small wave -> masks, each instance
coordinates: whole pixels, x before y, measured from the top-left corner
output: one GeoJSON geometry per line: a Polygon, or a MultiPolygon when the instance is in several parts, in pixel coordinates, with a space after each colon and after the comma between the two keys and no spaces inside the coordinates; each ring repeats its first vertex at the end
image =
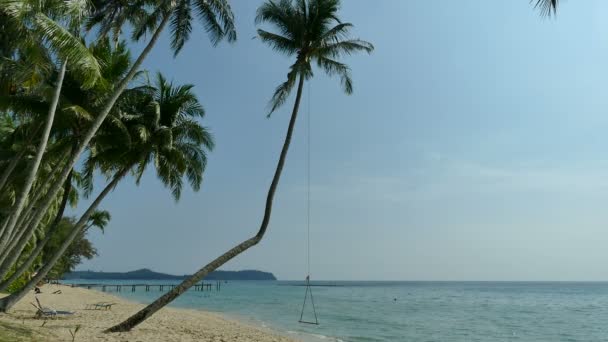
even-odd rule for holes
{"type": "MultiPolygon", "coordinates": [[[[302,332],[290,330],[287,330],[286,333],[292,335],[298,335],[311,338],[311,339],[315,341],[320,340],[324,340],[336,342],[346,342],[338,338],[327,336],[326,335],[309,333],[302,332]]],[[[307,341],[310,339],[304,339],[307,341]]]]}
{"type": "Polygon", "coordinates": [[[309,334],[311,333],[307,334],[321,340],[327,340],[337,342],[344,342],[344,341],[338,338],[336,338],[320,334],[309,334]]]}

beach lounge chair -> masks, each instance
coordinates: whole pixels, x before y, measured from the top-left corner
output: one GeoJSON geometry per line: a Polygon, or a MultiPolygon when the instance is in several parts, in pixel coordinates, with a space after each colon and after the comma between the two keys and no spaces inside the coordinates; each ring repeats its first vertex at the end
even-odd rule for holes
{"type": "Polygon", "coordinates": [[[85,310],[111,310],[112,306],[116,304],[117,303],[100,302],[98,303],[88,304],[85,306],[85,310]]]}
{"type": "Polygon", "coordinates": [[[73,313],[75,312],[65,311],[61,311],[55,310],[51,308],[45,307],[42,306],[38,298],[36,296],[36,303],[38,304],[30,303],[37,309],[36,316],[38,318],[45,318],[43,319],[52,318],[56,318],[59,316],[67,316],[75,314],[73,313]]]}

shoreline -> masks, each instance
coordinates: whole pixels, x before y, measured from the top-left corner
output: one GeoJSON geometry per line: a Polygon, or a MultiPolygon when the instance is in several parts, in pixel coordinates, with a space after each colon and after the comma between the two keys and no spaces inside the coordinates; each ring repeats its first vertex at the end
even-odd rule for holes
{"type": "Polygon", "coordinates": [[[15,326],[19,326],[35,332],[34,341],[71,341],[70,329],[74,330],[80,324],[80,328],[76,336],[76,341],[97,341],[112,342],[135,341],[157,342],[184,341],[210,341],[214,342],[227,341],[294,342],[301,340],[267,327],[259,327],[242,320],[218,313],[194,309],[166,307],[128,333],[117,333],[107,334],[102,331],[127,318],[146,305],[103,292],[64,285],[46,285],[41,288],[42,294],[34,295],[33,291],[25,297],[7,314],[0,314],[0,321],[15,326]],[[42,327],[44,320],[35,318],[36,309],[29,303],[35,303],[35,297],[39,299],[42,305],[57,310],[71,311],[75,314],[55,319],[48,319],[42,327]],[[100,302],[115,303],[110,310],[86,310],[86,305],[100,302]],[[61,295],[52,293],[61,289],[61,295]]]}

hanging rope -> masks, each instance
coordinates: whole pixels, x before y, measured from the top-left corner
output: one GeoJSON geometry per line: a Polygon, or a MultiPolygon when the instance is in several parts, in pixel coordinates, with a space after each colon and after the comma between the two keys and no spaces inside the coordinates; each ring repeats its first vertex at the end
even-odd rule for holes
{"type": "Polygon", "coordinates": [[[310,203],[311,201],[310,181],[311,177],[311,107],[311,86],[309,81],[308,86],[307,131],[307,149],[306,166],[307,188],[307,262],[306,291],[299,321],[301,323],[317,325],[319,324],[314,303],[314,300],[310,283],[310,244],[310,229],[311,207],[310,203]],[[307,298],[310,293],[310,300],[314,317],[314,321],[308,321],[303,319],[304,312],[306,305],[307,298]]]}
{"type": "Polygon", "coordinates": [[[311,84],[309,80],[308,85],[308,102],[307,125],[307,276],[310,277],[310,223],[311,211],[310,198],[311,198],[310,194],[311,164],[311,123],[311,84]]]}

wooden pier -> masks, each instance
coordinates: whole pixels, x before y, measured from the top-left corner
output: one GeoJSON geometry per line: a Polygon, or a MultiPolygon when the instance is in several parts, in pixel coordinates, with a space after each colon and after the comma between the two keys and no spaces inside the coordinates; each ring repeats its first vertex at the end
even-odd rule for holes
{"type": "MultiPolygon", "coordinates": [[[[142,288],[145,292],[149,292],[152,290],[157,290],[162,292],[166,290],[171,290],[175,288],[178,284],[72,284],[71,287],[78,287],[90,289],[97,288],[101,288],[102,291],[105,292],[114,290],[116,292],[129,291],[134,292],[138,289],[142,288]]],[[[214,288],[217,292],[221,290],[221,282],[217,281],[216,283],[205,283],[195,284],[191,289],[195,291],[212,291],[214,288]]]]}

